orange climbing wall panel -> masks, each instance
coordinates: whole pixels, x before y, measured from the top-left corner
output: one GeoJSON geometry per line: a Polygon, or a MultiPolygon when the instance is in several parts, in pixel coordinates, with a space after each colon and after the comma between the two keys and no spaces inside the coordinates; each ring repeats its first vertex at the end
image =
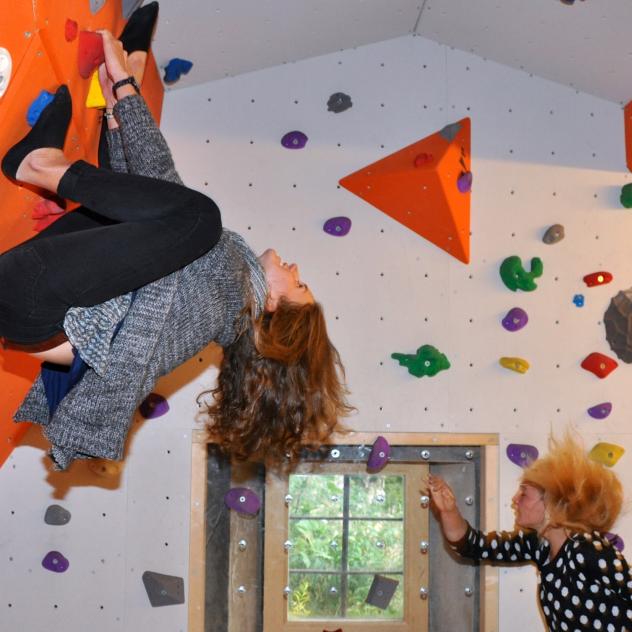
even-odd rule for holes
{"type": "MultiPolygon", "coordinates": [[[[29,105],[43,89],[53,92],[60,83],[69,85],[73,100],[73,117],[64,149],[69,158],[96,161],[100,119],[100,112],[84,107],[90,79],[83,80],[77,71],[78,38],[71,42],[65,40],[65,26],[67,18],[76,21],[80,30],[108,29],[119,34],[125,24],[120,0],[107,0],[97,14],[91,14],[89,0],[39,0],[32,2],[21,0],[6,0],[0,27],[0,46],[11,54],[12,70],[8,86],[0,101],[0,155],[28,131],[26,116],[29,105]]],[[[26,354],[0,351],[0,466],[4,462],[27,428],[27,424],[14,424],[10,418],[38,372],[39,364],[26,354]]],[[[38,189],[19,186],[0,175],[0,253],[34,235],[34,221],[31,217],[32,209],[41,198],[38,189]]],[[[151,54],[142,87],[142,91],[155,118],[159,121],[164,91],[154,58],[151,54]]]]}
{"type": "Polygon", "coordinates": [[[451,126],[456,132],[451,140],[446,139],[446,133],[439,131],[351,174],[340,180],[340,184],[391,217],[441,248],[464,263],[468,263],[470,255],[470,193],[461,193],[457,187],[457,180],[462,173],[470,171],[470,119],[466,118],[451,126]]]}
{"type": "Polygon", "coordinates": [[[627,169],[632,172],[632,100],[624,107],[624,123],[625,137],[626,157],[627,169]]]}

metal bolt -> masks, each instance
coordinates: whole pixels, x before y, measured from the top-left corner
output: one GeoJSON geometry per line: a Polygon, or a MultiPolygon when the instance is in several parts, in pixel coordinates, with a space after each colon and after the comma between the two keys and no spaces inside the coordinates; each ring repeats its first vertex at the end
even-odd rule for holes
{"type": "Polygon", "coordinates": [[[240,595],[244,595],[247,591],[246,587],[244,585],[240,585],[237,589],[237,591],[240,595]]]}
{"type": "Polygon", "coordinates": [[[338,591],[339,590],[335,587],[333,586],[329,589],[329,593],[332,595],[337,595],[338,591]]]}
{"type": "Polygon", "coordinates": [[[285,504],[288,506],[289,506],[293,499],[293,496],[289,493],[285,495],[284,500],[285,504]]]}
{"type": "Polygon", "coordinates": [[[464,593],[467,597],[471,597],[473,594],[473,588],[470,586],[466,586],[464,589],[464,593]]]}
{"type": "Polygon", "coordinates": [[[430,502],[430,498],[428,496],[424,495],[423,494],[420,498],[420,503],[423,508],[427,508],[428,507],[430,502]]]}
{"type": "Polygon", "coordinates": [[[421,587],[419,591],[420,598],[424,600],[426,600],[428,597],[428,589],[425,587],[421,587]]]}
{"type": "Polygon", "coordinates": [[[430,451],[426,449],[420,451],[420,455],[422,459],[427,460],[430,458],[430,451]]]}
{"type": "Polygon", "coordinates": [[[283,545],[285,550],[288,551],[293,548],[293,544],[290,540],[286,540],[283,545]]]}
{"type": "Polygon", "coordinates": [[[377,548],[382,549],[384,549],[385,545],[383,541],[379,540],[375,542],[375,544],[377,548]]]}
{"type": "Polygon", "coordinates": [[[338,547],[338,542],[334,540],[333,539],[330,543],[330,547],[334,549],[337,549],[338,547]]]}
{"type": "Polygon", "coordinates": [[[239,550],[242,551],[246,550],[247,546],[247,542],[245,539],[241,539],[240,541],[239,539],[238,546],[239,550]]]}
{"type": "Polygon", "coordinates": [[[340,500],[338,495],[333,495],[330,497],[330,501],[336,503],[340,500]]]}
{"type": "Polygon", "coordinates": [[[283,593],[286,598],[290,595],[292,591],[290,587],[289,586],[285,586],[283,590],[283,593]]]}
{"type": "Polygon", "coordinates": [[[331,457],[336,459],[340,457],[340,450],[338,449],[332,449],[330,453],[330,455],[331,457]]]}
{"type": "Polygon", "coordinates": [[[422,540],[420,543],[420,552],[424,554],[428,552],[429,547],[429,543],[428,541],[422,540]]]}
{"type": "Polygon", "coordinates": [[[375,501],[378,503],[383,503],[385,500],[385,495],[382,493],[378,493],[375,498],[375,501]]]}
{"type": "Polygon", "coordinates": [[[465,455],[466,459],[470,460],[473,459],[474,455],[473,451],[470,449],[469,449],[465,451],[465,455]]]}
{"type": "Polygon", "coordinates": [[[469,506],[473,505],[474,501],[473,497],[471,496],[467,496],[465,499],[465,504],[469,506]]]}

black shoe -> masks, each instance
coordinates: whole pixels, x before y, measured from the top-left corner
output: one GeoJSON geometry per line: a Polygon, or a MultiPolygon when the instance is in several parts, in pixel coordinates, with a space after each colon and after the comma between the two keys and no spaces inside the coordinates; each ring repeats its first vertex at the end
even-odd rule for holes
{"type": "Polygon", "coordinates": [[[123,45],[124,50],[129,54],[135,51],[148,51],[151,44],[151,40],[158,15],[159,7],[158,2],[154,1],[137,9],[132,13],[119,38],[123,45]]]}
{"type": "Polygon", "coordinates": [[[28,153],[39,148],[52,148],[63,149],[66,135],[72,116],[72,103],[70,94],[66,85],[61,85],[57,90],[53,100],[44,108],[35,124],[25,137],[8,150],[2,161],[1,168],[3,173],[9,178],[16,179],[16,173],[21,163],[28,153]]]}

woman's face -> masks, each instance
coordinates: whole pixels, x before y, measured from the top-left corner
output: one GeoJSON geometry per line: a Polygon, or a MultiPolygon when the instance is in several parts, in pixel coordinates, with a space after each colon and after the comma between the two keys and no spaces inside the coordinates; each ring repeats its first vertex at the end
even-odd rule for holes
{"type": "Polygon", "coordinates": [[[512,506],[514,510],[516,518],[516,524],[521,527],[534,529],[538,530],[545,525],[545,505],[542,491],[538,488],[527,483],[523,483],[519,487],[512,499],[512,506]]]}
{"type": "Polygon", "coordinates": [[[314,298],[308,286],[301,281],[298,268],[295,263],[289,264],[283,261],[274,249],[267,249],[259,258],[266,276],[269,292],[266,309],[273,312],[279,301],[283,298],[292,303],[301,304],[314,303],[314,298]]]}

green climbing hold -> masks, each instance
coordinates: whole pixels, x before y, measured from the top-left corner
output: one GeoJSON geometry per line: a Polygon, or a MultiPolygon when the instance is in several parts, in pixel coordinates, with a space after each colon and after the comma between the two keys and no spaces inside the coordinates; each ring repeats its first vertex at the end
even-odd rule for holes
{"type": "Polygon", "coordinates": [[[425,376],[431,377],[443,370],[449,369],[451,365],[447,357],[432,345],[423,345],[417,349],[416,354],[392,353],[391,357],[399,362],[399,365],[407,367],[410,374],[419,378],[425,376]]]}
{"type": "Polygon", "coordinates": [[[531,258],[531,270],[529,273],[523,268],[521,260],[518,256],[510,256],[503,261],[500,267],[500,275],[504,283],[510,290],[515,291],[519,289],[525,291],[534,291],[537,287],[534,279],[541,276],[543,272],[543,265],[542,260],[538,257],[531,258]]]}
{"type": "Polygon", "coordinates": [[[627,183],[629,184],[624,185],[621,190],[620,201],[623,207],[628,208],[632,208],[632,183],[627,183]]]}

